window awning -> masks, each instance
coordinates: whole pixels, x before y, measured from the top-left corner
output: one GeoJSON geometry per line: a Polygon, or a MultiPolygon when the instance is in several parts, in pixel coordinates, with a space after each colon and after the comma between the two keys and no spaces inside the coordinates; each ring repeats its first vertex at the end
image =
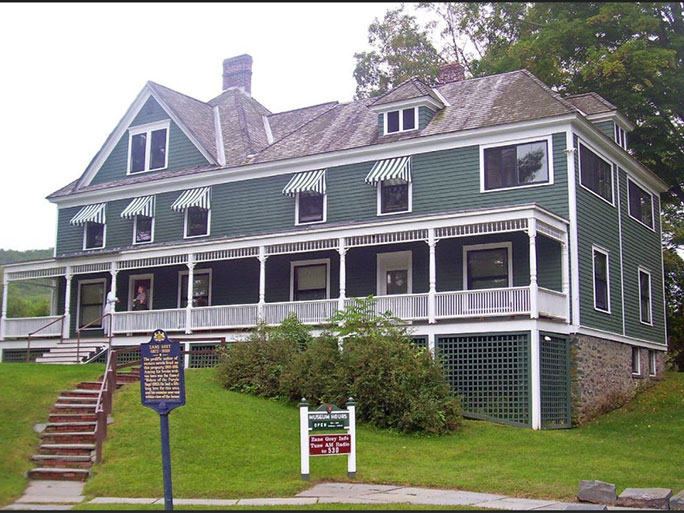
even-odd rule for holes
{"type": "Polygon", "coordinates": [[[70,225],[82,225],[88,222],[93,222],[103,224],[105,223],[105,203],[98,204],[93,204],[82,207],[79,211],[70,221],[70,225]]]}
{"type": "Polygon", "coordinates": [[[377,161],[365,179],[366,183],[376,186],[378,182],[394,179],[400,179],[411,183],[410,162],[410,156],[396,158],[377,161]]]}
{"type": "Polygon", "coordinates": [[[325,174],[326,170],[322,168],[322,170],[311,171],[294,174],[291,179],[282,191],[283,195],[292,196],[299,192],[316,192],[320,194],[325,194],[326,188],[325,174]]]}
{"type": "Polygon", "coordinates": [[[202,188],[192,189],[184,191],[172,205],[171,209],[175,211],[183,211],[191,207],[196,207],[208,210],[210,207],[210,187],[204,187],[202,188]]]}
{"type": "Polygon", "coordinates": [[[144,197],[140,197],[133,199],[121,214],[121,218],[126,218],[131,219],[136,216],[141,215],[139,216],[154,217],[154,196],[146,196],[144,197]]]}

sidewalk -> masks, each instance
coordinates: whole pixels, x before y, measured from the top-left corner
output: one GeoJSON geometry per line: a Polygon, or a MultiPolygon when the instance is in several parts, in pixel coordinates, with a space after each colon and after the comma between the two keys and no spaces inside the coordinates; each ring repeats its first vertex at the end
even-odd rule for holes
{"type": "MultiPolygon", "coordinates": [[[[346,483],[325,483],[316,485],[292,498],[257,498],[224,500],[214,499],[174,499],[174,506],[190,505],[205,506],[209,509],[237,505],[262,506],[297,505],[304,506],[318,504],[341,503],[371,504],[406,503],[418,505],[470,506],[482,509],[488,508],[506,510],[562,510],[574,505],[577,509],[601,509],[601,506],[584,503],[578,508],[580,503],[572,503],[549,500],[543,500],[516,498],[501,495],[441,489],[346,483]]],[[[9,510],[71,509],[75,503],[81,503],[85,498],[81,495],[83,484],[54,481],[32,481],[24,495],[13,504],[2,509],[9,510]]],[[[164,498],[142,498],[98,497],[88,502],[88,504],[164,504],[164,498]]],[[[607,507],[612,510],[617,509],[631,510],[635,508],[607,507]]]]}

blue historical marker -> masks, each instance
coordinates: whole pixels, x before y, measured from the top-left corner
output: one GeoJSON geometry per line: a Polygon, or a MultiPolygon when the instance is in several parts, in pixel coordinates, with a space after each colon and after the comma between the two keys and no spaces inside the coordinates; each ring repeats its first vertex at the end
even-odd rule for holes
{"type": "Polygon", "coordinates": [[[141,344],[141,398],[143,406],[151,408],[159,413],[160,417],[165,510],[173,510],[173,503],[170,452],[168,415],[170,411],[185,404],[185,387],[183,361],[180,343],[168,339],[167,333],[159,329],[154,331],[149,342],[141,344]]]}

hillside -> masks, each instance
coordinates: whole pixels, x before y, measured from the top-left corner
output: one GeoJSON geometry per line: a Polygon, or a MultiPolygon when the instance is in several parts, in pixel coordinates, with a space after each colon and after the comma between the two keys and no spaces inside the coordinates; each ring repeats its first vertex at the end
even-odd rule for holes
{"type": "MultiPolygon", "coordinates": [[[[18,282],[9,284],[10,291],[8,297],[8,317],[27,317],[48,315],[51,296],[51,289],[47,287],[33,284],[28,282],[18,282]]],[[[11,263],[44,259],[53,257],[53,248],[32,250],[21,251],[0,249],[0,266],[11,263]]],[[[2,276],[2,269],[0,269],[0,279],[2,276]]],[[[2,291],[0,291],[0,299],[2,296],[2,291]]]]}

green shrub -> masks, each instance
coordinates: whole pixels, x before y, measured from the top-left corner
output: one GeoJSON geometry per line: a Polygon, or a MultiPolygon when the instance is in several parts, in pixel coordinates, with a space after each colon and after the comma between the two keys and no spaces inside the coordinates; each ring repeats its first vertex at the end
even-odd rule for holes
{"type": "Polygon", "coordinates": [[[280,395],[280,376],[290,364],[297,352],[297,341],[284,337],[276,330],[260,325],[250,335],[245,343],[230,344],[223,352],[217,369],[219,381],[225,388],[236,391],[249,393],[264,397],[274,397],[280,395]]]}

